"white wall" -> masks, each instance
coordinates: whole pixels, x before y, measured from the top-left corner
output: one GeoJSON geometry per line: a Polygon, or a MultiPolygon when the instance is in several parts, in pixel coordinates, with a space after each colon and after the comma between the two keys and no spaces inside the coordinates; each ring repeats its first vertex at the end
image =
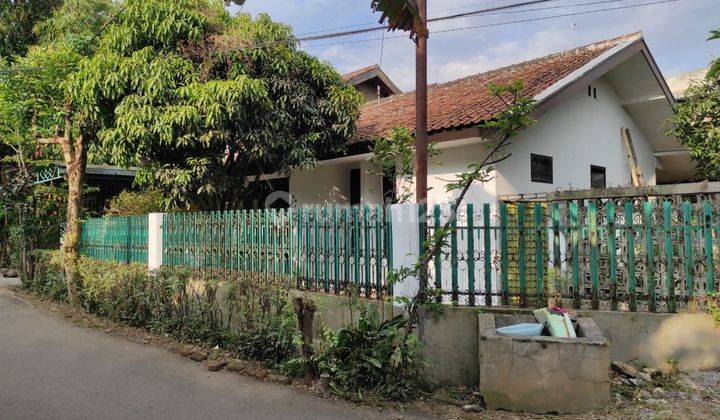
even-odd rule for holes
{"type": "Polygon", "coordinates": [[[350,191],[350,180],[349,171],[354,167],[359,167],[359,162],[357,163],[349,163],[321,165],[311,170],[296,171],[291,174],[289,182],[290,192],[298,206],[317,204],[345,204],[349,203],[350,191]]]}
{"type": "MultiPolygon", "coordinates": [[[[465,145],[455,146],[458,142],[440,143],[440,154],[428,162],[428,205],[448,203],[453,200],[460,194],[459,189],[446,193],[446,184],[455,182],[457,173],[468,172],[468,165],[482,160],[487,153],[487,149],[477,140],[465,145]]],[[[465,203],[481,204],[486,203],[492,203],[496,201],[495,184],[495,179],[491,179],[485,183],[476,183],[471,186],[466,196],[465,203]]],[[[410,200],[414,202],[414,185],[410,182],[407,186],[412,193],[410,200]]]]}
{"type": "Polygon", "coordinates": [[[497,195],[504,195],[553,191],[559,189],[577,189],[590,188],[590,164],[605,167],[607,187],[627,185],[631,184],[631,177],[620,133],[621,126],[630,129],[644,180],[649,185],[655,185],[655,161],[652,150],[642,133],[622,107],[615,93],[602,77],[591,85],[597,89],[597,99],[589,97],[586,89],[582,89],[579,93],[540,117],[537,123],[513,140],[508,150],[512,154],[510,158],[498,164],[497,195]],[[553,157],[553,184],[531,182],[530,173],[530,153],[540,154],[553,157]]]}
{"type": "Polygon", "coordinates": [[[363,158],[355,157],[354,159],[325,162],[310,170],[296,171],[291,174],[289,183],[290,187],[290,192],[294,197],[297,206],[320,204],[318,205],[338,204],[347,205],[350,201],[350,170],[360,168],[361,178],[361,204],[367,204],[374,205],[382,203],[382,179],[367,172],[368,163],[363,158]]]}

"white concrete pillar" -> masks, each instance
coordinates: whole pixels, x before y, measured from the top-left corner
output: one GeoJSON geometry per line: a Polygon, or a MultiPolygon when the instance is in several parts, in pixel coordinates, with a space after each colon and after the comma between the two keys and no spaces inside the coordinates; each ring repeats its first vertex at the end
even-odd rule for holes
{"type": "MultiPolygon", "coordinates": [[[[392,268],[397,270],[403,267],[411,268],[418,262],[420,245],[419,240],[418,215],[418,204],[397,204],[389,206],[392,226],[392,268]]],[[[410,277],[393,286],[393,294],[396,296],[402,296],[413,298],[419,289],[419,280],[415,277],[410,277]]]]}
{"type": "Polygon", "coordinates": [[[148,216],[148,269],[153,270],[158,269],[163,263],[163,222],[165,213],[150,213],[148,216]]]}

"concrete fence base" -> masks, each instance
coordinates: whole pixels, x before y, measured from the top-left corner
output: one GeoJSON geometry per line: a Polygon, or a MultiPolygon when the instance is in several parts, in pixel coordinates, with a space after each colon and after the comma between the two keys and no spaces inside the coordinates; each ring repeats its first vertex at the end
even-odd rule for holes
{"type": "MultiPolygon", "coordinates": [[[[586,313],[595,323],[609,343],[609,360],[633,361],[667,371],[674,363],[680,370],[720,367],[720,328],[715,327],[711,316],[703,313],[693,314],[663,314],[591,311],[586,313]]],[[[442,317],[436,320],[424,317],[418,330],[425,344],[425,354],[430,365],[429,374],[431,381],[438,385],[479,385],[479,359],[478,308],[460,307],[447,307],[442,317]]],[[[351,319],[344,297],[321,293],[299,292],[315,298],[320,304],[321,314],[316,319],[318,330],[325,327],[336,329],[349,324],[351,319]]],[[[387,302],[361,299],[361,301],[375,306],[386,318],[400,312],[387,302]]],[[[484,313],[517,314],[531,315],[531,311],[513,308],[481,308],[484,313]]]]}

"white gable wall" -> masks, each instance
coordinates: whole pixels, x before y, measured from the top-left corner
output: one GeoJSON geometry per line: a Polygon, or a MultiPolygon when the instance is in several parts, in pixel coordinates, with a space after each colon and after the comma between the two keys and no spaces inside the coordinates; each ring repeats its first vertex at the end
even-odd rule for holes
{"type": "Polygon", "coordinates": [[[597,99],[588,96],[587,90],[583,89],[575,95],[541,116],[535,124],[513,140],[509,148],[511,157],[497,165],[498,174],[496,191],[498,195],[510,195],[523,193],[546,192],[557,190],[590,188],[590,165],[606,167],[607,187],[631,185],[631,176],[620,134],[622,126],[630,129],[645,183],[649,185],[655,185],[655,159],[652,150],[642,133],[622,107],[614,91],[604,79],[600,78],[590,85],[597,89],[597,99]],[[553,157],[553,184],[531,182],[530,169],[530,153],[553,157]]]}

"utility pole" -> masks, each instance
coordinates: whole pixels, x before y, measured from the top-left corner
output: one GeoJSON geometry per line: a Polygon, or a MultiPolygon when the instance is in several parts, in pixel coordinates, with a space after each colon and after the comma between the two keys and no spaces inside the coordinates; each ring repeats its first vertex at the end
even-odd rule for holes
{"type": "Polygon", "coordinates": [[[417,3],[419,15],[421,20],[422,30],[418,32],[416,44],[416,127],[415,133],[416,139],[415,163],[416,183],[416,204],[427,203],[427,40],[428,36],[427,27],[427,0],[418,0],[417,3]]]}

